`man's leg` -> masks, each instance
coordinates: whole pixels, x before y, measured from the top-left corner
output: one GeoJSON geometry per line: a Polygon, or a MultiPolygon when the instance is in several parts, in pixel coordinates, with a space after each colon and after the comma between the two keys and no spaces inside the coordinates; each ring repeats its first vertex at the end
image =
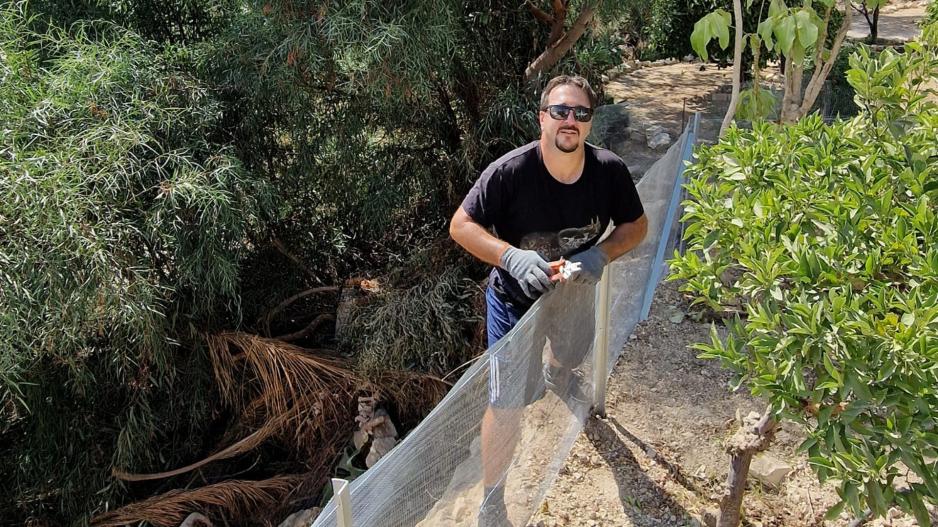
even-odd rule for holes
{"type": "MultiPolygon", "coordinates": [[[[511,377],[518,366],[504,362],[507,357],[489,356],[489,405],[483,416],[481,424],[481,457],[483,476],[484,494],[480,508],[478,526],[483,527],[503,527],[509,525],[504,500],[505,476],[519,438],[522,410],[512,394],[501,391],[509,385],[502,382],[502,373],[511,377]]],[[[487,310],[487,333],[489,349],[493,346],[516,325],[522,314],[500,300],[489,288],[486,292],[487,310]]]]}
{"type": "Polygon", "coordinates": [[[595,287],[586,285],[567,284],[565,293],[567,302],[553,307],[563,310],[549,314],[553,323],[549,329],[545,351],[546,359],[543,370],[544,377],[547,388],[559,396],[573,413],[579,414],[592,403],[592,387],[590,379],[584,378],[580,368],[592,347],[595,337],[595,314],[594,303],[595,287]],[[577,306],[573,310],[568,306],[577,306]]]}

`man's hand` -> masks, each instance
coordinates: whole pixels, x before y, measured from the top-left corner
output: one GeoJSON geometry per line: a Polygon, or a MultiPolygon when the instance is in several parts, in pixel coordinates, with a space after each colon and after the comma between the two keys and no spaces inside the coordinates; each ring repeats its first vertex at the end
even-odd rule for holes
{"type": "Polygon", "coordinates": [[[569,279],[571,282],[583,284],[596,284],[601,280],[604,268],[609,262],[609,258],[605,252],[598,246],[594,246],[587,250],[572,256],[567,261],[580,264],[580,270],[572,274],[569,279]]]}
{"type": "Polygon", "coordinates": [[[522,250],[509,246],[502,255],[499,262],[501,267],[517,280],[524,294],[530,298],[535,299],[539,293],[543,294],[552,288],[556,283],[549,278],[555,273],[548,262],[543,259],[535,250],[522,250]]]}

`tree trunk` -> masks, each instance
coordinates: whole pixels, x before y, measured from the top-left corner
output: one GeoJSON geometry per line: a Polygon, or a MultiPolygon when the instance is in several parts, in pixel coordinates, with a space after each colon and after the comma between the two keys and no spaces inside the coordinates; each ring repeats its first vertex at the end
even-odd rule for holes
{"type": "MultiPolygon", "coordinates": [[[[825,24],[823,30],[818,38],[818,44],[815,61],[815,69],[807,87],[802,101],[799,118],[809,112],[821,90],[836,60],[852,21],[852,11],[849,7],[849,0],[845,0],[845,15],[841,26],[834,38],[828,58],[824,60],[822,56],[823,44],[827,38],[827,24],[825,24]]],[[[831,8],[828,8],[827,18],[829,22],[831,8]]]]}
{"type": "Polygon", "coordinates": [[[870,44],[875,44],[878,38],[878,24],[880,11],[880,7],[878,6],[873,10],[873,15],[872,22],[870,26],[870,44]]]}
{"type": "Polygon", "coordinates": [[[801,111],[801,104],[803,100],[802,94],[803,66],[790,59],[788,59],[786,66],[784,85],[784,92],[780,117],[781,123],[793,123],[798,121],[803,115],[801,111]]]}
{"type": "Polygon", "coordinates": [[[727,443],[726,449],[731,455],[731,464],[727,479],[727,486],[721,499],[720,506],[720,515],[717,522],[717,527],[737,527],[740,522],[740,512],[751,462],[754,455],[768,448],[772,441],[778,424],[770,406],[760,418],[757,414],[746,418],[742,427],[727,443]]]}
{"type": "Polygon", "coordinates": [[[559,40],[552,44],[533,61],[527,67],[524,74],[525,81],[531,81],[540,74],[551,69],[574,45],[583,34],[595,15],[599,0],[593,0],[582,7],[580,14],[569,29],[563,35],[559,40]]]}
{"type": "Polygon", "coordinates": [[[727,111],[720,128],[720,137],[722,137],[729,125],[733,120],[739,100],[741,80],[743,69],[742,53],[743,49],[743,33],[742,0],[733,0],[735,33],[734,54],[734,70],[731,99],[727,111]]]}

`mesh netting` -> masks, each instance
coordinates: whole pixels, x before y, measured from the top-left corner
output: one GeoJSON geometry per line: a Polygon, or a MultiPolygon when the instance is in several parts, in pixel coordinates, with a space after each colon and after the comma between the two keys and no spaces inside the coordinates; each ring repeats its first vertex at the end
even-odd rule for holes
{"type": "MultiPolygon", "coordinates": [[[[494,473],[504,489],[504,500],[511,525],[523,527],[538,507],[556,477],[592,406],[594,341],[598,287],[563,283],[533,306],[513,330],[474,363],[427,418],[392,451],[350,485],[352,522],[356,526],[408,527],[417,526],[476,526],[479,507],[483,500],[483,471],[491,482],[494,473]],[[544,364],[565,364],[563,377],[551,377],[544,364]],[[498,408],[490,407],[489,400],[497,395],[498,408]],[[553,381],[545,384],[545,374],[553,381]]],[[[670,255],[674,243],[669,219],[675,217],[676,183],[693,140],[692,134],[686,133],[646,173],[637,186],[649,221],[648,235],[640,245],[608,266],[609,306],[608,360],[604,370],[607,376],[642,314],[643,302],[654,290],[664,257],[670,255]]],[[[337,526],[334,500],[320,514],[313,527],[337,526]]]]}

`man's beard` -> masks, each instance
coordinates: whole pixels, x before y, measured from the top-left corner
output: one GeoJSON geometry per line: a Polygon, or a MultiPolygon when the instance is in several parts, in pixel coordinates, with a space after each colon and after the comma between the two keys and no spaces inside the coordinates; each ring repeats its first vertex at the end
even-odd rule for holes
{"type": "Polygon", "coordinates": [[[571,153],[576,151],[579,147],[579,142],[574,140],[573,146],[563,146],[561,143],[561,134],[562,130],[561,129],[555,137],[555,146],[561,151],[565,153],[571,153]]]}

